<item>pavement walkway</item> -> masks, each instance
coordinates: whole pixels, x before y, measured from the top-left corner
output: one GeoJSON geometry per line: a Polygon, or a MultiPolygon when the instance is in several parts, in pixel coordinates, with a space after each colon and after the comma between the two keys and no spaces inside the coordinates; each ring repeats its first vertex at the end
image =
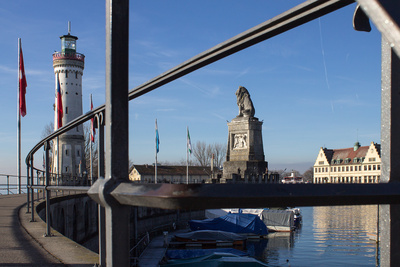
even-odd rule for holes
{"type": "Polygon", "coordinates": [[[35,213],[35,222],[30,222],[31,214],[26,213],[26,193],[19,195],[0,195],[0,266],[60,266],[64,265],[73,266],[93,266],[98,263],[98,255],[53,230],[53,237],[43,237],[46,230],[46,225],[35,213]]]}

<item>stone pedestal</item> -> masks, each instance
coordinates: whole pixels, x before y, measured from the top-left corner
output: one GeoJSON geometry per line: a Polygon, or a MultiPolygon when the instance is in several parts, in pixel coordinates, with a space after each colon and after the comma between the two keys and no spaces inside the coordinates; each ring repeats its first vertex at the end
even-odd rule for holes
{"type": "Polygon", "coordinates": [[[268,164],[265,160],[263,148],[262,133],[262,123],[258,119],[254,117],[239,116],[228,123],[228,129],[229,133],[228,138],[228,144],[226,160],[223,165],[223,177],[222,182],[247,182],[258,181],[260,176],[263,176],[266,172],[268,164]]]}

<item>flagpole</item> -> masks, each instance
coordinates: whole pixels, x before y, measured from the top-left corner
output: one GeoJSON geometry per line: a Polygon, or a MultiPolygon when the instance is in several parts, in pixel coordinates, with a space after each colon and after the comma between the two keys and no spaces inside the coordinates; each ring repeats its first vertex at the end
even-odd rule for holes
{"type": "Polygon", "coordinates": [[[189,136],[188,125],[187,127],[187,142],[186,157],[187,166],[186,173],[186,182],[188,185],[189,181],[188,173],[189,159],[188,161],[189,155],[189,136]]]}
{"type": "MultiPolygon", "coordinates": [[[[57,170],[57,185],[59,185],[60,181],[59,182],[60,177],[59,166],[59,136],[57,136],[57,164],[56,162],[57,170]]],[[[57,97],[56,104],[57,102],[57,129],[59,129],[59,123],[58,125],[59,120],[58,115],[59,117],[58,110],[58,93],[56,93],[57,97]]],[[[56,87],[58,91],[59,79],[59,73],[57,73],[57,83],[56,87]]]]}
{"type": "Polygon", "coordinates": [[[155,143],[156,147],[155,145],[155,184],[157,184],[157,162],[158,146],[158,141],[159,143],[158,136],[158,131],[157,120],[156,118],[155,125],[155,135],[156,133],[155,143]]]}
{"type": "Polygon", "coordinates": [[[21,38],[18,38],[18,95],[17,110],[18,108],[17,117],[17,133],[18,137],[17,148],[17,159],[18,171],[17,169],[18,175],[18,190],[20,195],[21,193],[21,121],[20,100],[20,82],[21,76],[20,78],[21,73],[20,66],[21,38]]]}
{"type": "MultiPolygon", "coordinates": [[[[92,165],[93,167],[92,158],[92,138],[94,138],[93,134],[93,128],[94,126],[92,124],[93,124],[93,120],[91,120],[91,127],[90,131],[89,142],[90,162],[90,183],[93,184],[93,176],[92,165]]],[[[90,99],[91,111],[92,109],[92,94],[90,94],[90,99]]]]}

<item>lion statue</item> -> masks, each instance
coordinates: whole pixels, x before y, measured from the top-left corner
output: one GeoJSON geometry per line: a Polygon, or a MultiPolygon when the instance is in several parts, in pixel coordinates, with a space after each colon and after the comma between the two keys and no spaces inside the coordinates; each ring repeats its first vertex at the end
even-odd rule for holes
{"type": "Polygon", "coordinates": [[[237,104],[239,108],[239,113],[238,117],[243,117],[241,116],[248,117],[254,117],[255,113],[255,111],[250,95],[248,91],[245,87],[241,86],[240,86],[236,92],[237,100],[237,104]]]}

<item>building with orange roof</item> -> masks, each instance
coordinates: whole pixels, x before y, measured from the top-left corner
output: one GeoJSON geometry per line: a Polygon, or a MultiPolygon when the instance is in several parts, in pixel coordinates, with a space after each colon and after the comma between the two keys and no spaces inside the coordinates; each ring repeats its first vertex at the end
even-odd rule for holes
{"type": "Polygon", "coordinates": [[[373,142],[368,146],[361,146],[359,142],[356,142],[353,147],[340,149],[329,149],[321,147],[314,165],[313,183],[379,183],[381,172],[381,149],[379,144],[373,142]]]}

